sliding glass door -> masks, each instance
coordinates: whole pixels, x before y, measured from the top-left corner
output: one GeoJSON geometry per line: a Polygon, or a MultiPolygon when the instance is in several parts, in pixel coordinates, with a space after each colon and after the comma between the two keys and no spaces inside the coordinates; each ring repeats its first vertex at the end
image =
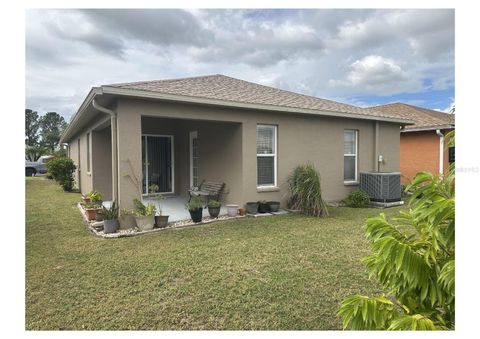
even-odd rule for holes
{"type": "Polygon", "coordinates": [[[174,192],[173,182],[174,178],[173,157],[173,136],[155,135],[142,135],[142,152],[143,174],[143,194],[170,193],[174,192]]]}

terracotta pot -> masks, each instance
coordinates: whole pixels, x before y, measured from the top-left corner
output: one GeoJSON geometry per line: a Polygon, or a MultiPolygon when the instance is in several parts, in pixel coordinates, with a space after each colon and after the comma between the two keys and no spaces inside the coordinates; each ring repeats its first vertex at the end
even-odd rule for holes
{"type": "Polygon", "coordinates": [[[92,201],[91,200],[90,197],[82,196],[83,203],[88,204],[92,201]]]}
{"type": "Polygon", "coordinates": [[[240,215],[242,216],[246,215],[247,210],[244,208],[239,208],[239,210],[238,210],[240,215]]]}
{"type": "Polygon", "coordinates": [[[85,209],[86,214],[89,221],[96,220],[97,214],[97,209],[85,209]]]}

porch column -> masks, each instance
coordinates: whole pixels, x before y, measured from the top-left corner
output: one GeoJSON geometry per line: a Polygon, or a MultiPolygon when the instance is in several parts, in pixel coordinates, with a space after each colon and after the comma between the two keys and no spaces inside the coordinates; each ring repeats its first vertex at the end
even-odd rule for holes
{"type": "Polygon", "coordinates": [[[133,199],[136,198],[140,199],[142,186],[142,160],[141,137],[141,114],[129,109],[128,105],[119,105],[117,109],[118,163],[118,187],[119,207],[124,208],[133,209],[133,199]]]}

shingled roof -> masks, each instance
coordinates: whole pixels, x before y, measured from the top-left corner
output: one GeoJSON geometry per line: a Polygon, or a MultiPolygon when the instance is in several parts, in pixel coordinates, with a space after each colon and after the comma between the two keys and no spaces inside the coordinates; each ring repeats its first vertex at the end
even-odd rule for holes
{"type": "Polygon", "coordinates": [[[414,125],[405,126],[405,131],[424,130],[443,128],[454,128],[455,124],[455,115],[436,111],[402,103],[394,103],[385,105],[370,107],[375,110],[383,112],[383,113],[414,121],[414,125]]]}
{"type": "Polygon", "coordinates": [[[220,74],[186,78],[125,83],[105,85],[101,87],[117,88],[121,89],[150,92],[205,99],[220,100],[224,102],[250,104],[269,105],[275,107],[315,110],[325,112],[334,112],[371,117],[386,118],[391,118],[398,122],[403,120],[396,115],[392,115],[370,108],[363,108],[333,101],[310,96],[266,86],[230,77],[220,74]]]}

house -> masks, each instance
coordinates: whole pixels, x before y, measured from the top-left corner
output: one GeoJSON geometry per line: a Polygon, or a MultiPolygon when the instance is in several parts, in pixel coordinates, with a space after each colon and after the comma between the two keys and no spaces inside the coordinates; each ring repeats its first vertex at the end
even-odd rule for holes
{"type": "Polygon", "coordinates": [[[407,119],[414,121],[414,125],[408,125],[402,129],[400,139],[400,170],[402,174],[402,184],[408,184],[419,171],[427,171],[436,174],[443,174],[448,170],[449,164],[455,161],[455,152],[454,147],[449,147],[444,137],[447,133],[455,128],[455,115],[440,112],[410,105],[402,103],[394,103],[385,105],[372,107],[372,109],[382,112],[389,115],[407,119]]]}
{"type": "Polygon", "coordinates": [[[276,200],[285,204],[287,196],[287,178],[297,164],[314,163],[321,175],[323,195],[328,200],[339,200],[358,187],[359,171],[400,171],[400,128],[412,122],[402,117],[269,87],[221,75],[212,75],[179,79],[125,83],[93,87],[78,110],[60,141],[68,144],[69,155],[77,166],[76,183],[83,194],[95,189],[104,193],[106,199],[117,200],[121,207],[131,208],[133,199],[161,193],[187,199],[189,187],[196,187],[204,180],[226,183],[222,202],[242,205],[247,201],[276,200]],[[383,162],[379,164],[377,158],[383,154],[383,162]]]}

